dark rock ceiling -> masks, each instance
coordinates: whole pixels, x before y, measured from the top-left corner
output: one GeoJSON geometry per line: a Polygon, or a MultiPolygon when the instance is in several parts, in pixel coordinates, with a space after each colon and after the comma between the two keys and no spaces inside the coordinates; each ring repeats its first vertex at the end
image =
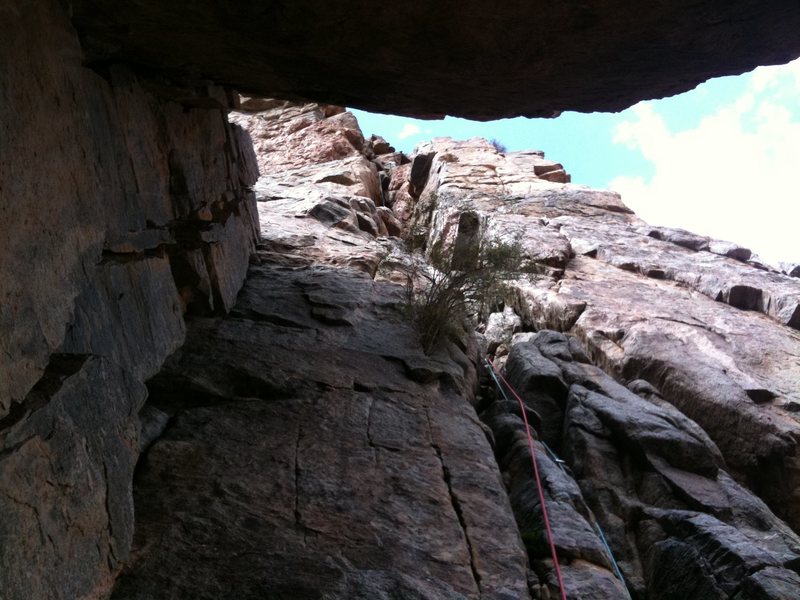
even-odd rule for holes
{"type": "Polygon", "coordinates": [[[745,72],[759,65],[787,62],[800,54],[800,4],[795,0],[713,0],[702,2],[694,0],[575,0],[567,1],[513,0],[497,3],[462,0],[379,2],[360,0],[334,2],[315,0],[223,2],[216,0],[75,0],[72,4],[73,21],[81,34],[88,65],[121,60],[191,83],[206,78],[248,93],[314,100],[377,111],[427,117],[451,114],[480,120],[510,116],[552,116],[559,111],[619,111],[641,99],[661,97],[685,91],[711,77],[745,72]]]}

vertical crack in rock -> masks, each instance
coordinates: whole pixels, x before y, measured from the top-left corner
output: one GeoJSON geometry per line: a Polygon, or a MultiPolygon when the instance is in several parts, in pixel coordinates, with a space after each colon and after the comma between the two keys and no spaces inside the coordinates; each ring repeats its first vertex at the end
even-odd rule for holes
{"type": "Polygon", "coordinates": [[[464,535],[465,540],[470,558],[470,568],[478,591],[481,592],[481,578],[475,563],[476,558],[468,530],[468,527],[458,497],[453,488],[450,472],[444,460],[441,449],[438,445],[432,444],[442,468],[443,479],[447,487],[452,506],[464,535]]]}
{"type": "Polygon", "coordinates": [[[482,593],[481,582],[481,577],[478,571],[476,563],[476,557],[468,531],[468,527],[458,496],[454,490],[452,484],[452,479],[450,471],[446,464],[441,448],[434,439],[433,427],[428,406],[425,409],[428,423],[431,445],[441,466],[443,479],[448,491],[448,495],[453,509],[463,533],[469,556],[470,566],[472,576],[479,594],[482,593]]]}
{"type": "Polygon", "coordinates": [[[294,512],[295,524],[297,528],[303,530],[303,542],[306,543],[306,529],[303,523],[300,508],[300,486],[301,470],[299,462],[300,456],[300,446],[303,436],[302,424],[298,424],[297,435],[295,443],[294,462],[294,490],[295,494],[294,501],[294,512]]]}
{"type": "Polygon", "coordinates": [[[373,459],[376,464],[378,462],[377,458],[379,446],[376,445],[372,437],[372,413],[375,400],[371,395],[368,397],[367,412],[367,418],[366,435],[368,444],[373,452],[373,459]]]}
{"type": "Polygon", "coordinates": [[[104,460],[103,465],[103,469],[105,488],[105,507],[107,518],[108,540],[108,554],[107,561],[110,570],[114,570],[120,561],[116,554],[114,547],[115,533],[114,535],[113,512],[110,484],[113,474],[109,474],[109,469],[107,464],[104,460]]]}

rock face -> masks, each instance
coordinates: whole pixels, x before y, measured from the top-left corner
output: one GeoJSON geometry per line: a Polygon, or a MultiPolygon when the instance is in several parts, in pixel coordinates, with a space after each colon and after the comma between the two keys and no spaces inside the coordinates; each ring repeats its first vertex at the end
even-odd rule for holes
{"type": "Polygon", "coordinates": [[[476,347],[466,338],[431,357],[423,354],[414,328],[404,310],[404,288],[372,279],[379,261],[397,244],[363,223],[379,218],[370,191],[378,180],[376,165],[363,154],[370,151],[351,117],[316,105],[232,117],[249,127],[257,143],[270,147],[262,159],[274,165],[257,183],[263,242],[233,311],[227,316],[192,319],[185,344],[150,383],[150,406],[170,416],[168,428],[143,457],[135,480],[137,525],[133,559],[114,589],[112,599],[177,598],[310,598],[508,599],[529,598],[526,557],[488,439],[469,400],[474,396],[476,347]],[[372,182],[351,183],[354,164],[372,175],[372,182]]]}
{"type": "Polygon", "coordinates": [[[149,450],[136,478],[137,540],[129,573],[120,579],[112,598],[217,598],[222,593],[239,598],[285,597],[298,598],[527,598],[526,561],[490,447],[464,391],[473,375],[469,358],[456,349],[456,358],[431,359],[422,354],[414,331],[400,310],[403,296],[396,286],[376,284],[361,271],[315,266],[281,267],[266,263],[253,268],[235,310],[225,319],[203,318],[192,322],[185,345],[151,383],[151,403],[173,417],[167,432],[149,450]]]}
{"type": "Polygon", "coordinates": [[[662,97],[688,90],[710,77],[744,72],[758,65],[786,62],[800,54],[796,32],[800,27],[800,7],[791,0],[775,0],[766,7],[759,0],[690,2],[685,0],[658,3],[643,11],[624,0],[547,4],[541,2],[509,3],[488,7],[480,1],[428,2],[409,0],[397,5],[300,1],[220,7],[214,2],[178,0],[166,4],[156,0],[78,0],[71,3],[74,22],[82,35],[89,62],[122,60],[153,68],[184,80],[211,79],[245,91],[354,106],[380,112],[427,116],[457,115],[481,120],[515,115],[550,116],[562,110],[620,110],[644,98],[662,97]]]}
{"type": "MultiPolygon", "coordinates": [[[[637,598],[730,598],[768,572],[776,579],[792,581],[792,595],[797,593],[796,561],[800,555],[800,538],[758,499],[726,473],[720,450],[700,427],[663,399],[649,383],[635,379],[625,388],[572,349],[568,336],[544,329],[527,341],[515,343],[506,364],[506,376],[538,420],[542,442],[564,454],[569,470],[558,466],[542,444],[537,444],[538,459],[553,522],[554,540],[561,558],[571,562],[567,576],[569,597],[623,597],[618,579],[613,577],[604,538],[608,541],[630,592],[637,598]]],[[[530,459],[525,447],[518,407],[500,398],[483,413],[495,434],[500,463],[511,482],[511,498],[519,521],[540,534],[543,530],[537,499],[531,493],[530,459]]],[[[539,535],[529,539],[528,550],[534,560],[547,557],[539,535]]],[[[538,570],[550,574],[541,562],[538,570]]]]}
{"type": "Polygon", "coordinates": [[[244,277],[257,235],[254,194],[249,190],[258,173],[249,137],[226,119],[229,93],[214,86],[196,90],[181,103],[163,99],[148,82],[115,65],[101,74],[83,67],[77,35],[57,2],[10,2],[3,6],[0,51],[2,157],[0,168],[0,492],[0,598],[103,598],[128,554],[133,534],[131,481],[139,450],[139,410],[147,397],[143,383],[185,339],[184,312],[222,312],[231,307],[244,277]]]}
{"type": "Polygon", "coordinates": [[[700,16],[679,2],[635,13],[616,7],[523,7],[489,20],[466,5],[371,7],[343,20],[338,7],[300,4],[218,9],[181,3],[10,0],[0,10],[0,139],[0,557],[1,599],[270,598],[548,599],[560,594],[542,533],[539,491],[549,507],[569,598],[769,598],[800,598],[798,410],[800,403],[800,287],[793,264],[774,272],[737,245],[643,223],[614,194],[571,185],[563,166],[538,152],[500,153],[485,140],[435,140],[409,158],[376,137],[365,139],[352,115],[335,106],[246,98],[198,77],[291,95],[337,99],[418,114],[551,114],[555,109],[620,107],[646,95],[681,90],[710,75],[792,57],[799,11],[793,4],[711,3],[700,16]],[[457,321],[431,355],[424,354],[407,305],[408,267],[425,263],[406,247],[471,249],[480,237],[521,244],[523,265],[475,336],[457,321]],[[489,387],[479,357],[488,349],[523,396],[543,483],[537,490],[519,408],[489,387]],[[394,24],[415,22],[420,40],[394,24]],[[364,32],[366,13],[382,23],[364,32]]]}
{"type": "MultiPolygon", "coordinates": [[[[556,546],[570,566],[576,597],[622,597],[595,524],[601,524],[633,598],[698,598],[793,597],[800,593],[796,573],[798,538],[788,525],[800,527],[797,510],[798,418],[800,337],[797,320],[800,292],[796,279],[751,263],[749,250],[682,231],[650,227],[634,216],[615,194],[543,181],[526,155],[499,154],[487,141],[440,139],[421,149],[427,168],[414,189],[418,198],[410,227],[428,230],[428,250],[440,244],[458,244],[465,213],[491,238],[521,243],[528,273],[514,282],[505,311],[488,317],[488,349],[513,347],[505,365],[508,379],[522,393],[542,443],[562,454],[569,469],[562,472],[538,443],[538,466],[545,475],[545,494],[552,506],[556,546]],[[513,322],[516,313],[527,330],[557,329],[536,335],[502,330],[500,324],[513,322]],[[789,588],[755,592],[771,572],[789,588]]],[[[538,580],[553,585],[554,575],[543,539],[538,504],[518,407],[501,398],[484,406],[482,417],[495,433],[497,457],[538,580]]]]}
{"type": "Polygon", "coordinates": [[[554,598],[559,594],[521,414],[509,391],[498,392],[480,366],[480,350],[467,334],[453,337],[426,357],[405,307],[404,281],[392,266],[405,255],[402,243],[376,228],[378,209],[403,206],[393,217],[409,235],[424,235],[427,246],[464,243],[466,222],[497,238],[519,240],[524,250],[523,274],[512,283],[503,311],[487,316],[481,336],[522,398],[535,435],[534,450],[568,599],[793,598],[800,594],[800,538],[796,533],[794,456],[797,334],[771,306],[798,300],[796,281],[748,264],[744,249],[679,231],[647,227],[614,194],[555,182],[536,172],[542,153],[500,154],[485,140],[437,140],[409,160],[362,136],[351,116],[326,106],[263,104],[261,111],[232,115],[255,139],[264,173],[256,185],[263,237],[248,278],[230,315],[192,318],[185,343],[149,383],[148,418],[166,424],[139,463],[134,484],[136,534],[132,557],[112,591],[114,599],[239,597],[344,598],[554,598]],[[737,276],[772,299],[762,306],[742,307],[709,288],[729,289],[737,276]]]}
{"type": "Polygon", "coordinates": [[[461,213],[477,214],[488,234],[503,239],[519,238],[530,259],[530,275],[517,281],[511,303],[527,327],[574,332],[595,363],[623,381],[646,379],[667,400],[704,428],[722,451],[729,468],[743,482],[757,491],[779,515],[800,527],[800,515],[796,509],[798,420],[796,416],[800,386],[800,322],[800,288],[796,279],[727,257],[731,247],[684,232],[649,227],[631,213],[615,194],[543,181],[532,172],[513,169],[515,157],[499,155],[487,142],[439,140],[423,151],[436,153],[416,213],[422,223],[430,224],[432,242],[455,238],[461,213]],[[722,247],[726,255],[713,252],[722,247]]]}

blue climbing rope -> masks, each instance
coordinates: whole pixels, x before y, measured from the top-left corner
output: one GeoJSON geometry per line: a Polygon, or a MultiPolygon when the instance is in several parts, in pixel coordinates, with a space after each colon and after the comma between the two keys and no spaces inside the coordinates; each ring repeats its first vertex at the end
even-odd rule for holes
{"type": "MultiPolygon", "coordinates": [[[[616,576],[627,590],[627,584],[601,527],[599,523],[595,521],[594,525],[597,533],[604,547],[611,562],[613,570],[616,576]]],[[[495,384],[505,400],[511,402],[495,371],[495,367],[487,358],[486,363],[489,372],[495,384]]],[[[565,465],[565,461],[559,458],[555,453],[544,441],[540,441],[550,458],[561,470],[565,475],[569,475],[566,470],[565,465]]],[[[585,501],[581,500],[586,510],[591,513],[585,501]]],[[[522,411],[526,409],[520,401],[520,407],[522,411]]]]}

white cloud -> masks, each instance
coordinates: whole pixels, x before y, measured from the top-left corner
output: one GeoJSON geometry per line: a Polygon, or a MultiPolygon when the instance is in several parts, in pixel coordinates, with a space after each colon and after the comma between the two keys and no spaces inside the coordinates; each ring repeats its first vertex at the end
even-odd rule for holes
{"type": "Polygon", "coordinates": [[[412,123],[406,123],[401,130],[397,133],[397,137],[402,140],[422,133],[421,129],[416,125],[412,123]]]}
{"type": "Polygon", "coordinates": [[[681,227],[747,245],[767,260],[800,260],[800,112],[797,98],[800,94],[800,59],[783,66],[760,68],[750,75],[747,89],[739,98],[720,107],[691,130],[671,131],[653,102],[643,102],[633,108],[633,119],[622,123],[615,129],[613,141],[639,151],[655,168],[652,178],[624,176],[612,180],[611,185],[640,216],[651,223],[681,227]]]}

